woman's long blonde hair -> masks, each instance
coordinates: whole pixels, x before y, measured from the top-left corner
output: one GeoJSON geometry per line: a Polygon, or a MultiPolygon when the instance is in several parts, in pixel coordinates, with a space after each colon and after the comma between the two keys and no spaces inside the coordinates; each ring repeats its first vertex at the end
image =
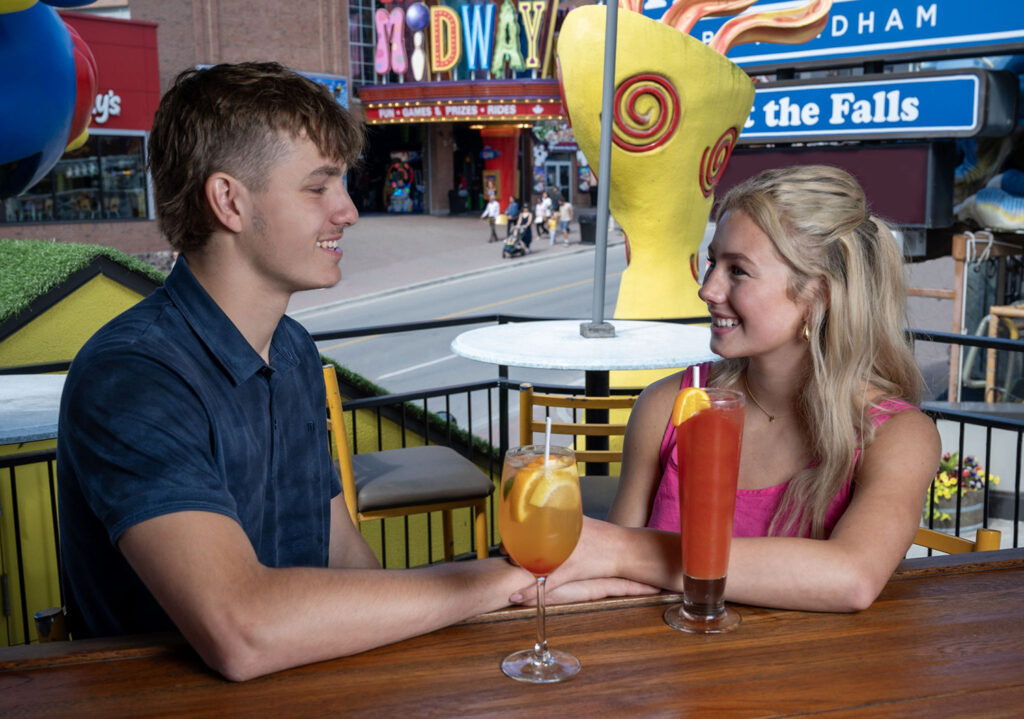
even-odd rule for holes
{"type": "MultiPolygon", "coordinates": [[[[822,539],[826,512],[848,476],[858,449],[873,441],[873,426],[867,416],[868,408],[882,399],[899,398],[918,405],[923,381],[906,334],[906,287],[902,255],[892,232],[884,222],[870,214],[862,188],[848,172],[830,166],[799,166],[765,171],[733,188],[722,200],[716,216],[719,221],[726,212],[742,211],[767,235],[792,272],[788,295],[810,300],[809,343],[810,362],[799,400],[799,411],[813,451],[814,463],[791,480],[768,533],[777,534],[793,528],[822,539]]],[[[710,378],[715,385],[738,385],[749,361],[745,357],[718,362],[710,378]]]]}

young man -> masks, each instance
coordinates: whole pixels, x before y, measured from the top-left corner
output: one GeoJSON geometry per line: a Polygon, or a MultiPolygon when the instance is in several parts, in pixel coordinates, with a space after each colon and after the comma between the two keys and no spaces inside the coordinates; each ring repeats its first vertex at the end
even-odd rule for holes
{"type": "Polygon", "coordinates": [[[513,590],[529,581],[529,574],[499,559],[404,571],[383,571],[348,516],[326,446],[325,397],[317,348],[301,326],[283,315],[292,292],[334,285],[340,279],[341,239],[358,216],[343,183],[344,172],[360,153],[363,131],[324,88],[275,64],[221,65],[182,73],[160,103],[150,141],[150,159],[160,227],[180,256],[164,287],[98,331],[77,356],[67,377],[60,414],[58,457],[61,537],[71,632],[77,638],[158,631],[177,627],[208,664],[228,678],[240,680],[300,664],[353,653],[432,630],[474,614],[504,606],[513,590]]]}

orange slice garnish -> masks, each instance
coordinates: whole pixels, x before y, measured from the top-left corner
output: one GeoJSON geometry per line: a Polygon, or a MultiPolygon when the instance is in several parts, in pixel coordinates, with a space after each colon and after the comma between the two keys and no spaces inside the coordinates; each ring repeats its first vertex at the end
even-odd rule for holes
{"type": "Polygon", "coordinates": [[[676,397],[672,413],[672,419],[673,425],[678,426],[697,413],[711,407],[709,396],[702,388],[691,387],[681,389],[676,397]]]}

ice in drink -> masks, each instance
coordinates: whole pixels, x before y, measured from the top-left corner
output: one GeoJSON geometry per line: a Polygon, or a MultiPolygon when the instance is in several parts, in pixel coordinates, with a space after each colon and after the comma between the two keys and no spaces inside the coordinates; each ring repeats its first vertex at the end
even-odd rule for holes
{"type": "Polygon", "coordinates": [[[504,547],[518,564],[537,576],[547,576],[570,556],[578,540],[582,527],[582,514],[577,470],[574,458],[552,453],[545,466],[543,454],[525,454],[507,459],[503,472],[498,517],[499,529],[504,547]]]}
{"type": "Polygon", "coordinates": [[[582,511],[577,467],[573,450],[565,447],[529,445],[510,449],[505,456],[499,494],[498,522],[504,548],[518,564],[535,575],[537,592],[537,639],[532,648],[514,652],[501,661],[502,671],[511,678],[528,683],[550,683],[566,680],[580,671],[581,664],[578,658],[565,651],[548,648],[545,625],[545,588],[547,576],[571,556],[582,530],[582,511]]]}

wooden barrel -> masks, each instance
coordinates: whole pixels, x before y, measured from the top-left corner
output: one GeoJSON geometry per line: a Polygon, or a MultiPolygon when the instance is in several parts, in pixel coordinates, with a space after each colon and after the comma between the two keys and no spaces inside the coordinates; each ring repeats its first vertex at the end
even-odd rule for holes
{"type": "MultiPolygon", "coordinates": [[[[983,490],[964,491],[960,499],[960,535],[975,531],[983,526],[985,515],[984,494],[983,490]]],[[[951,534],[955,533],[957,509],[957,498],[955,494],[949,498],[937,498],[934,504],[936,511],[950,515],[948,519],[944,520],[936,517],[932,526],[926,509],[922,525],[928,527],[951,534]]]]}

